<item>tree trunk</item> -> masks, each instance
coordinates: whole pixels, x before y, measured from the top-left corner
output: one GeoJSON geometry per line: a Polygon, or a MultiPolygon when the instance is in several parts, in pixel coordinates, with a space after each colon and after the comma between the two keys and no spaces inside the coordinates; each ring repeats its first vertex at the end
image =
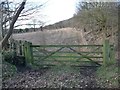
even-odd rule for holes
{"type": "MultiPolygon", "coordinates": [[[[2,39],[2,11],[0,9],[0,42],[2,39]]],[[[1,54],[2,48],[0,44],[0,76],[2,76],[2,64],[1,66],[2,62],[2,52],[1,54]]],[[[2,89],[2,78],[0,78],[0,89],[2,89]]],[[[1,7],[0,6],[0,8],[1,8],[1,7]]]]}
{"type": "MultiPolygon", "coordinates": [[[[2,40],[2,11],[0,10],[0,42],[2,40]]],[[[1,51],[1,47],[0,47],[0,51],[1,51]]],[[[1,46],[1,45],[0,45],[1,46]]]]}
{"type": "Polygon", "coordinates": [[[23,1],[15,14],[11,23],[10,22],[10,27],[8,32],[5,36],[0,43],[0,46],[3,48],[6,44],[8,40],[12,34],[14,27],[14,25],[18,18],[20,14],[24,8],[26,1],[27,0],[23,0],[23,1]]]}

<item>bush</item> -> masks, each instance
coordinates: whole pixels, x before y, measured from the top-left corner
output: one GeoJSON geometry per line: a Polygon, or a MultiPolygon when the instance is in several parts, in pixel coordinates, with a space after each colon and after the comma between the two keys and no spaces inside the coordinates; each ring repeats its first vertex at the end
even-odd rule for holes
{"type": "Polygon", "coordinates": [[[11,60],[13,57],[13,52],[5,51],[4,50],[3,55],[4,60],[11,60]]]}
{"type": "Polygon", "coordinates": [[[106,67],[102,66],[97,70],[97,76],[99,79],[97,81],[98,84],[103,87],[108,88],[118,88],[118,67],[115,65],[111,65],[106,67]]]}
{"type": "Polygon", "coordinates": [[[25,66],[26,65],[25,58],[20,56],[14,56],[14,53],[13,52],[5,51],[4,50],[3,55],[4,60],[11,64],[15,65],[16,66],[25,66]]]}

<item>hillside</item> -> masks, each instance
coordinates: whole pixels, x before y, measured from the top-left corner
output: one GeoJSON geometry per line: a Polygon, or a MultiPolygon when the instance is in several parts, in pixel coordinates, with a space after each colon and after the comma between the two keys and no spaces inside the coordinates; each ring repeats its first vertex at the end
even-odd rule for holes
{"type": "Polygon", "coordinates": [[[73,17],[62,21],[60,21],[56,23],[45,26],[44,25],[44,29],[55,30],[53,29],[58,29],[62,28],[71,27],[74,25],[74,18],[73,17]]]}
{"type": "Polygon", "coordinates": [[[78,31],[74,28],[60,28],[62,29],[49,30],[45,30],[42,32],[43,31],[31,32],[19,34],[13,34],[13,38],[17,40],[24,40],[32,42],[34,44],[42,44],[40,45],[44,44],[42,45],[47,44],[57,44],[55,45],[59,44],[57,45],[62,44],[78,44],[76,45],[81,44],[86,44],[82,35],[82,32],[80,31],[78,31]]]}
{"type": "MultiPolygon", "coordinates": [[[[80,37],[81,39],[81,34],[83,38],[82,39],[84,38],[84,41],[86,41],[86,43],[91,44],[102,44],[103,42],[103,36],[104,32],[101,32],[97,27],[96,29],[97,26],[94,27],[95,30],[92,31],[92,29],[88,27],[84,27],[81,23],[80,25],[80,22],[83,22],[81,21],[80,20],[78,24],[77,18],[75,16],[69,19],[58,22],[54,24],[45,26],[44,29],[54,30],[58,29],[72,27],[70,28],[75,28],[76,30],[74,31],[79,31],[81,33],[80,37]]],[[[111,29],[107,31],[106,35],[107,39],[109,39],[111,44],[113,44],[117,45],[117,39],[118,41],[117,36],[118,38],[117,33],[117,29],[118,31],[117,27],[113,27],[115,28],[111,28],[111,29]]]]}

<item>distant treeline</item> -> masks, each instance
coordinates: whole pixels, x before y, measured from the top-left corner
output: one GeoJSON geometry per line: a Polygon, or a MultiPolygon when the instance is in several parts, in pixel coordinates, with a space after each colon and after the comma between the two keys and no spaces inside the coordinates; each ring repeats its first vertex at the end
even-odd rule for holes
{"type": "Polygon", "coordinates": [[[75,18],[72,18],[58,22],[54,24],[48,25],[43,27],[37,28],[32,28],[18,29],[14,29],[14,32],[12,33],[19,33],[32,32],[37,31],[50,30],[58,29],[63,28],[69,27],[73,27],[74,23],[73,25],[74,20],[73,19],[75,18]]]}
{"type": "Polygon", "coordinates": [[[14,29],[13,33],[23,33],[30,32],[41,31],[41,28],[26,28],[24,29],[14,29]]]}

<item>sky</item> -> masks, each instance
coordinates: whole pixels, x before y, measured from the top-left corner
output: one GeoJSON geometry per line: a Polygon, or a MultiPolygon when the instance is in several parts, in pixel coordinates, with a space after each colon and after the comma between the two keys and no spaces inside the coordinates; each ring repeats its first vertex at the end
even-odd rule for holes
{"type": "Polygon", "coordinates": [[[47,4],[43,10],[44,10],[43,13],[44,14],[45,14],[48,20],[48,25],[50,23],[54,23],[60,21],[71,18],[75,12],[76,8],[76,4],[78,0],[49,0],[47,4]]]}
{"type": "MultiPolygon", "coordinates": [[[[71,18],[75,12],[76,8],[76,5],[78,0],[34,0],[34,3],[41,3],[48,2],[46,3],[45,4],[43,8],[42,7],[40,14],[41,12],[41,16],[43,16],[42,21],[46,22],[46,25],[55,23],[63,20],[71,18]]],[[[28,2],[33,2],[33,0],[28,0],[28,2]]]]}
{"type": "MultiPolygon", "coordinates": [[[[71,18],[74,14],[76,9],[76,5],[78,1],[79,0],[27,0],[27,3],[31,3],[33,5],[37,5],[43,3],[45,3],[41,10],[39,11],[41,12],[39,12],[34,15],[36,17],[34,17],[37,21],[41,21],[41,19],[44,23],[45,21],[45,25],[53,24],[54,23],[67,19],[71,18]]],[[[8,0],[11,1],[16,2],[20,2],[23,0],[8,0]]],[[[32,21],[25,21],[27,22],[23,22],[25,23],[29,23],[32,21]]],[[[26,6],[25,8],[27,8],[26,6]]]]}

